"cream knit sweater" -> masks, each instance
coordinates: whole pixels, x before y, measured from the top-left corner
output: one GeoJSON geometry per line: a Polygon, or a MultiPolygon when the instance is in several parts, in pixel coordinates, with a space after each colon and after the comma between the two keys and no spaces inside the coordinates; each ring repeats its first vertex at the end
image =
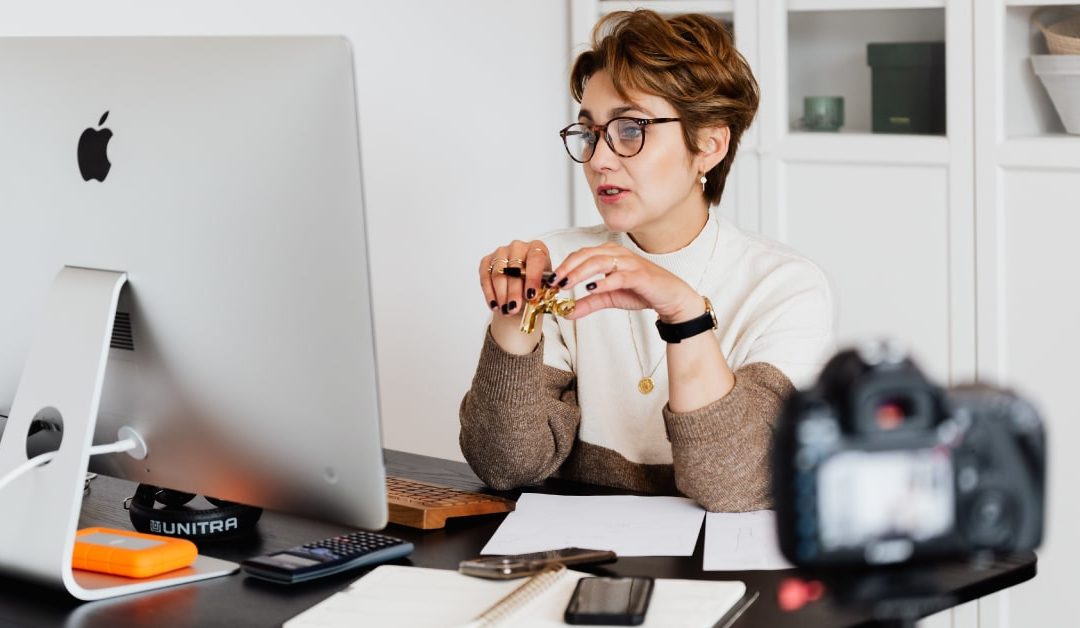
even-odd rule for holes
{"type": "MultiPolygon", "coordinates": [[[[610,233],[602,226],[559,231],[542,238],[556,263],[578,248],[614,241],[680,277],[711,300],[720,326],[715,332],[737,382],[729,395],[695,411],[675,414],[667,406],[668,384],[665,345],[655,329],[655,311],[602,310],[576,322],[545,316],[543,341],[531,355],[517,356],[506,353],[487,335],[472,387],[463,400],[460,414],[462,451],[478,476],[494,488],[508,488],[541,481],[552,475],[650,493],[688,495],[710,510],[739,511],[770,507],[769,469],[773,426],[777,412],[793,387],[809,385],[834,348],[832,296],[825,275],[810,261],[778,243],[745,233],[714,214],[691,244],[671,254],[646,254],[625,234],[610,233]],[[649,395],[638,392],[637,381],[651,373],[656,387],[649,395]]],[[[577,286],[574,297],[585,296],[584,285],[577,286]]]]}

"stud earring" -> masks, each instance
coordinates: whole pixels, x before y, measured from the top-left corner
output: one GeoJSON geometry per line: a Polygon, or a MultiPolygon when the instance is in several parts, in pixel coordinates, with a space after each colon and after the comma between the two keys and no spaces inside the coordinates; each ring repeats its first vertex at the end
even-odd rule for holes
{"type": "Polygon", "coordinates": [[[705,190],[705,186],[707,181],[706,177],[704,173],[702,173],[699,180],[701,184],[703,193],[705,190]]]}

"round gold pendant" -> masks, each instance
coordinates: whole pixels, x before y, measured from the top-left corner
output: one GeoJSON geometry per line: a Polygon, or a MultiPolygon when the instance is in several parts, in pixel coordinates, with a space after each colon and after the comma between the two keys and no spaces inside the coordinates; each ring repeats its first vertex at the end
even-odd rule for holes
{"type": "Polygon", "coordinates": [[[654,388],[654,383],[651,377],[644,377],[639,381],[638,386],[639,391],[643,394],[649,394],[654,388]]]}

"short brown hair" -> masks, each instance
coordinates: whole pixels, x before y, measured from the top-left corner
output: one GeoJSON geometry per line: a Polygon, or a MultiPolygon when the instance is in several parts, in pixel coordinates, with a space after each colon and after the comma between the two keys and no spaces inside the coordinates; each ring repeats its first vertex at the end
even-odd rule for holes
{"type": "Polygon", "coordinates": [[[587,80],[598,71],[607,70],[618,93],[629,100],[627,91],[632,90],[662,97],[673,105],[681,119],[685,143],[691,153],[698,154],[697,135],[702,128],[727,126],[730,130],[729,150],[722,161],[709,171],[704,194],[710,206],[719,203],[741,136],[752,122],[759,103],[758,85],[746,60],[735,48],[731,34],[722,22],[706,15],[692,14],[666,18],[650,10],[614,12],[603,17],[594,27],[591,48],[578,56],[572,67],[570,82],[572,96],[580,103],[587,80]]]}

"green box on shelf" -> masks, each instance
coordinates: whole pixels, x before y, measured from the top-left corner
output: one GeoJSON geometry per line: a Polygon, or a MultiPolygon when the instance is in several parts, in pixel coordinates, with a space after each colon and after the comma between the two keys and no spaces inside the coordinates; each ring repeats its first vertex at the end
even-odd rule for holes
{"type": "Polygon", "coordinates": [[[942,134],[946,131],[945,59],[945,42],[906,42],[902,43],[868,43],[867,48],[867,61],[872,70],[872,129],[875,133],[942,134]]]}

